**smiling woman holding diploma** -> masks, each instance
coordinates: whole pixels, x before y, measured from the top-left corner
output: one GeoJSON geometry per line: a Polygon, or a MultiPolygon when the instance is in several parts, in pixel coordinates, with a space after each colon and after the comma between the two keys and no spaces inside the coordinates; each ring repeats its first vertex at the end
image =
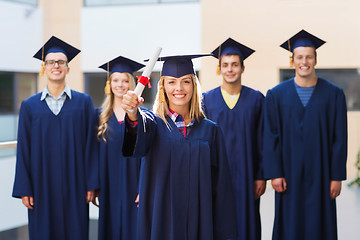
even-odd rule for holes
{"type": "Polygon", "coordinates": [[[182,240],[186,239],[193,240],[226,239],[236,236],[236,220],[234,210],[234,200],[223,137],[218,125],[206,119],[201,109],[201,95],[200,86],[193,69],[192,58],[207,56],[208,54],[192,55],[173,56],[161,58],[164,63],[160,80],[158,86],[158,91],[152,112],[138,109],[143,100],[131,91],[124,95],[122,105],[127,114],[126,119],[126,130],[123,151],[125,155],[131,155],[144,158],[140,180],[140,197],[138,221],[138,240],[169,240],[182,240]]]}

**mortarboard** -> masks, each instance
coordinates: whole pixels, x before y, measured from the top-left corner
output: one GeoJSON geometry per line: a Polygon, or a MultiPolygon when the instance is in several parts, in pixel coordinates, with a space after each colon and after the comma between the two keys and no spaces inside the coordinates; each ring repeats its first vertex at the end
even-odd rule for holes
{"type": "Polygon", "coordinates": [[[59,52],[64,53],[67,57],[69,63],[80,51],[80,50],[72,46],[58,38],[54,36],[52,36],[43,46],[33,57],[38,59],[42,61],[44,61],[45,58],[47,54],[55,52],[59,52]]]}
{"type": "MultiPolygon", "coordinates": [[[[312,47],[316,49],[321,46],[326,42],[313,35],[304,30],[302,30],[296,34],[279,46],[281,47],[288,51],[293,52],[294,49],[298,47],[312,47]]],[[[290,65],[292,68],[293,64],[293,60],[291,54],[290,56],[290,65]]]]}
{"type": "MultiPolygon", "coordinates": [[[[33,57],[38,59],[44,62],[45,58],[47,54],[56,52],[60,52],[66,55],[68,62],[69,62],[81,51],[58,38],[54,36],[52,36],[42,47],[33,57]]],[[[40,75],[42,76],[44,72],[44,66],[42,62],[40,75]]]]}
{"type": "Polygon", "coordinates": [[[238,55],[244,60],[253,53],[255,52],[254,50],[236,41],[231,38],[229,38],[225,41],[212,52],[213,56],[219,59],[224,54],[236,54],[238,55]]]}
{"type": "Polygon", "coordinates": [[[294,49],[298,47],[313,47],[316,49],[321,46],[326,42],[313,35],[304,30],[302,30],[296,34],[279,46],[281,47],[288,51],[293,52],[294,49]]]}
{"type": "Polygon", "coordinates": [[[98,67],[107,71],[107,80],[106,85],[104,90],[106,94],[110,94],[110,80],[109,75],[110,75],[115,72],[124,73],[128,73],[132,74],[136,71],[146,66],[137,62],[122,56],[120,56],[98,67]]]}
{"type": "Polygon", "coordinates": [[[167,56],[158,58],[158,61],[164,61],[164,63],[162,67],[161,76],[170,76],[178,78],[188,74],[195,74],[195,72],[193,66],[192,59],[207,56],[212,56],[212,54],[194,54],[192,55],[179,55],[167,56]]]}
{"type": "Polygon", "coordinates": [[[122,56],[120,56],[98,67],[105,70],[106,71],[110,72],[110,74],[115,73],[113,72],[118,72],[122,73],[126,72],[132,74],[136,71],[146,66],[137,62],[122,56]]]}

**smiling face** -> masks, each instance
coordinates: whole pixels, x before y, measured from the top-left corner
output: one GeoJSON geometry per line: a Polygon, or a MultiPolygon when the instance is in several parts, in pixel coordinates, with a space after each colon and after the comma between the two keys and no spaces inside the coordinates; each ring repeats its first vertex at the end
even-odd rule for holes
{"type": "Polygon", "coordinates": [[[130,79],[129,79],[127,74],[125,73],[114,72],[110,77],[111,86],[111,90],[113,93],[115,97],[119,98],[123,99],[122,98],[130,88],[130,79]]]}
{"type": "Polygon", "coordinates": [[[244,66],[241,64],[239,55],[225,55],[221,57],[221,61],[220,68],[222,77],[223,75],[223,80],[228,83],[235,83],[239,81],[241,82],[241,76],[244,70],[244,66]]]}
{"type": "Polygon", "coordinates": [[[68,73],[70,69],[67,64],[67,59],[66,55],[62,53],[58,52],[54,52],[56,53],[50,53],[46,55],[45,60],[45,73],[47,74],[48,80],[53,81],[65,81],[65,78],[68,73]],[[50,65],[52,64],[47,64],[47,61],[51,61],[49,60],[58,61],[65,61],[66,63],[65,65],[62,65],[57,62],[51,66],[50,65]]]}
{"type": "Polygon", "coordinates": [[[298,47],[293,50],[293,61],[297,77],[304,78],[314,77],[315,75],[316,58],[315,49],[312,47],[298,47]]]}
{"type": "Polygon", "coordinates": [[[169,102],[169,108],[176,112],[180,113],[185,111],[189,111],[190,101],[193,95],[194,86],[193,85],[192,75],[188,74],[183,76],[179,78],[177,78],[169,76],[165,76],[164,83],[164,89],[169,102]]]}

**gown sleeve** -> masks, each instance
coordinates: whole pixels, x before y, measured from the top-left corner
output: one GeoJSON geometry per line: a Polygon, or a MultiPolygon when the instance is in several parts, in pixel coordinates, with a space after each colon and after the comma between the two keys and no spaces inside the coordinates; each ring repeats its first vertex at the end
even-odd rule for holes
{"type": "Polygon", "coordinates": [[[86,108],[88,123],[86,145],[85,159],[86,163],[87,181],[87,191],[99,189],[99,163],[98,150],[97,131],[96,112],[92,101],[90,97],[87,102],[86,108]]]}
{"type": "Polygon", "coordinates": [[[31,141],[30,137],[31,133],[31,117],[29,111],[28,106],[24,101],[21,105],[19,116],[17,146],[17,155],[16,166],[15,179],[14,183],[12,196],[18,198],[25,196],[33,196],[32,182],[31,178],[30,167],[31,146],[30,145],[31,141]]]}
{"type": "Polygon", "coordinates": [[[346,179],[346,171],[347,149],[347,113],[346,102],[345,97],[343,91],[339,89],[337,93],[335,104],[336,112],[336,117],[334,127],[335,125],[333,140],[332,144],[331,165],[331,180],[335,180],[340,181],[346,179]]]}
{"type": "Polygon", "coordinates": [[[264,111],[263,113],[264,98],[262,94],[261,93],[261,97],[259,100],[257,110],[257,116],[256,121],[257,119],[256,126],[256,137],[254,161],[254,175],[255,179],[253,180],[264,180],[263,165],[263,153],[262,155],[263,149],[263,141],[264,121],[264,111]]]}
{"type": "Polygon", "coordinates": [[[138,110],[138,118],[136,127],[132,127],[126,120],[125,125],[123,151],[124,156],[138,158],[144,157],[149,150],[151,145],[151,141],[155,135],[156,127],[156,123],[155,119],[154,114],[147,110],[144,110],[140,108],[138,110]]]}
{"type": "Polygon", "coordinates": [[[264,175],[264,179],[272,179],[277,178],[284,177],[282,168],[283,170],[281,155],[281,148],[280,129],[279,120],[278,113],[279,115],[279,110],[277,106],[275,97],[270,90],[269,90],[265,99],[264,108],[264,120],[263,153],[264,175]]]}

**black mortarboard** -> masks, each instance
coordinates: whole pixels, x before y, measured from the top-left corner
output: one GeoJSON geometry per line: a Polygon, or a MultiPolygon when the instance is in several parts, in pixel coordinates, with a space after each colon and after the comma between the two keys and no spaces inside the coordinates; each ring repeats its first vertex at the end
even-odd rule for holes
{"type": "Polygon", "coordinates": [[[59,52],[64,53],[67,57],[68,62],[70,62],[80,51],[80,50],[74,47],[54,36],[52,36],[43,46],[33,57],[38,59],[42,61],[44,61],[45,58],[47,54],[55,52],[59,52]]]}
{"type": "Polygon", "coordinates": [[[110,74],[117,72],[124,73],[124,72],[132,74],[136,71],[146,66],[137,62],[122,56],[120,56],[98,67],[100,68],[110,72],[110,74]]]}
{"type": "Polygon", "coordinates": [[[291,52],[293,52],[294,49],[298,47],[313,47],[316,49],[321,46],[326,42],[313,35],[304,30],[302,30],[289,39],[279,46],[291,52]]]}
{"type": "Polygon", "coordinates": [[[253,53],[255,52],[254,50],[236,41],[231,38],[229,38],[225,41],[212,52],[213,56],[219,59],[220,59],[221,56],[225,54],[234,54],[238,55],[244,60],[253,53]]]}
{"type": "Polygon", "coordinates": [[[208,56],[212,56],[212,54],[194,54],[190,55],[181,55],[167,56],[158,58],[158,61],[164,61],[164,63],[162,67],[161,76],[170,76],[178,78],[188,74],[195,74],[195,72],[193,66],[192,59],[200,57],[208,56]]]}

